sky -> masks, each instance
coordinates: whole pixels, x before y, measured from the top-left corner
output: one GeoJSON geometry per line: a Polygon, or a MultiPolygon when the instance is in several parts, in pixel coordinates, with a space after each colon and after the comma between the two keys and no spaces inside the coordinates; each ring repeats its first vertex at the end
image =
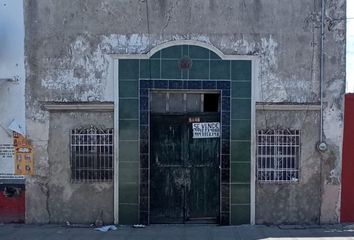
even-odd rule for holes
{"type": "Polygon", "coordinates": [[[349,92],[353,93],[354,91],[354,0],[347,0],[347,52],[347,65],[346,63],[347,73],[346,77],[347,83],[347,89],[346,87],[347,92],[349,92]]]}

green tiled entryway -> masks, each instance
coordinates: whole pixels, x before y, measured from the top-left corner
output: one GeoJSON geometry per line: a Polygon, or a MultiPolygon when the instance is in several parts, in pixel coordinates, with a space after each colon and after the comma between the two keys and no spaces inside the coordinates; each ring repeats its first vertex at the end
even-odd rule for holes
{"type": "Polygon", "coordinates": [[[231,224],[250,224],[250,195],[251,151],[251,95],[252,90],[251,81],[251,61],[245,61],[237,60],[231,62],[231,113],[231,182],[230,186],[231,190],[231,224]]]}
{"type": "Polygon", "coordinates": [[[147,216],[149,198],[148,191],[148,166],[145,162],[149,155],[148,136],[145,129],[149,129],[149,113],[146,107],[149,89],[153,88],[174,89],[212,89],[220,91],[222,98],[222,142],[228,147],[222,149],[223,159],[228,159],[228,163],[222,162],[222,185],[227,186],[228,192],[223,190],[221,202],[231,204],[227,206],[222,206],[220,214],[220,221],[227,224],[250,224],[250,210],[251,124],[251,94],[252,90],[251,79],[252,65],[250,60],[222,60],[217,54],[203,47],[188,45],[180,45],[163,49],[155,54],[149,59],[122,59],[118,60],[119,102],[118,111],[119,123],[119,224],[127,224],[142,223],[141,219],[147,216]],[[186,56],[190,57],[192,63],[190,69],[180,69],[179,64],[180,59],[186,56]]]}

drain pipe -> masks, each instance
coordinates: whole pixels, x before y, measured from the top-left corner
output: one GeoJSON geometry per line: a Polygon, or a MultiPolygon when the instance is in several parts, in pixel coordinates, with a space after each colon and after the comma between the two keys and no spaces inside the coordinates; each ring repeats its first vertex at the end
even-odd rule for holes
{"type": "Polygon", "coordinates": [[[327,145],[325,141],[324,142],[323,131],[323,99],[324,79],[324,25],[325,5],[324,0],[321,0],[321,28],[320,49],[320,140],[317,146],[318,150],[321,152],[325,152],[327,149],[327,145]]]}
{"type": "MultiPolygon", "coordinates": [[[[323,92],[324,86],[323,88],[324,80],[324,51],[323,53],[324,47],[324,20],[325,8],[324,1],[326,0],[321,0],[321,26],[320,30],[321,34],[320,41],[320,109],[320,140],[318,144],[317,143],[317,148],[319,152],[325,152],[327,149],[327,145],[326,143],[323,139],[323,92]]],[[[322,170],[323,164],[322,157],[321,155],[320,162],[320,171],[319,175],[320,181],[319,192],[320,196],[319,209],[318,223],[321,224],[322,212],[322,194],[323,190],[322,187],[322,179],[323,175],[322,170]]]]}

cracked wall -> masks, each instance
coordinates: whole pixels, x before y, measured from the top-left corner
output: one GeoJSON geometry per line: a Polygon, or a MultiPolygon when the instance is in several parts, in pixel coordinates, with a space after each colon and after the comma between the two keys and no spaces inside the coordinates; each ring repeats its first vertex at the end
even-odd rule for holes
{"type": "Polygon", "coordinates": [[[48,161],[46,167],[45,177],[38,177],[31,179],[27,182],[28,188],[28,193],[31,197],[27,201],[27,222],[38,222],[63,223],[68,221],[71,223],[85,223],[90,224],[95,222],[102,212],[102,218],[105,224],[113,223],[113,182],[95,182],[91,183],[81,182],[71,182],[70,155],[70,133],[72,129],[92,125],[98,127],[109,128],[113,128],[113,113],[107,112],[51,112],[49,118],[49,136],[47,148],[48,154],[48,161]]]}
{"type": "MultiPolygon", "coordinates": [[[[112,54],[128,54],[145,53],[162,43],[175,40],[194,40],[210,44],[221,50],[224,54],[241,55],[257,55],[259,60],[257,82],[258,101],[269,102],[313,103],[319,101],[319,47],[320,39],[319,26],[320,0],[272,0],[228,0],[224,1],[186,0],[173,1],[151,0],[136,0],[118,1],[111,0],[93,1],[75,1],[33,0],[24,2],[26,35],[25,40],[26,70],[26,113],[28,134],[36,147],[36,168],[37,176],[28,179],[29,190],[27,196],[31,204],[35,201],[45,202],[46,195],[40,192],[38,185],[49,178],[50,158],[48,154],[48,139],[49,114],[41,109],[41,104],[48,101],[71,102],[92,101],[96,102],[113,101],[113,69],[112,54]]],[[[327,0],[326,4],[324,105],[324,136],[329,145],[329,154],[322,155],[323,169],[322,217],[324,222],[338,222],[339,193],[340,183],[342,115],[343,108],[342,99],[345,83],[345,23],[341,19],[345,18],[345,0],[327,0]]],[[[48,221],[44,213],[27,212],[28,222],[43,222],[48,221]]]]}
{"type": "Polygon", "coordinates": [[[321,190],[319,187],[321,180],[321,176],[320,172],[321,164],[319,160],[321,156],[316,150],[315,144],[319,137],[319,128],[320,112],[307,110],[299,111],[275,111],[257,110],[257,121],[256,123],[257,129],[279,128],[280,129],[301,129],[301,135],[300,141],[301,147],[301,154],[299,160],[299,181],[292,183],[282,183],[278,184],[264,183],[257,183],[256,188],[256,222],[258,224],[318,224],[321,217],[321,190]]]}

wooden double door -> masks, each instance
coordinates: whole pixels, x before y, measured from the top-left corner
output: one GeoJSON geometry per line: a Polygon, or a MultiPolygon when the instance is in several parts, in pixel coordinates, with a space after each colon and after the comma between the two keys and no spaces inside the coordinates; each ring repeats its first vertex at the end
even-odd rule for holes
{"type": "Polygon", "coordinates": [[[150,132],[150,223],[215,223],[219,220],[220,196],[220,167],[220,138],[215,137],[207,138],[193,138],[192,122],[196,121],[201,122],[219,122],[220,118],[219,113],[192,113],[181,115],[157,114],[151,114],[150,132]]]}

